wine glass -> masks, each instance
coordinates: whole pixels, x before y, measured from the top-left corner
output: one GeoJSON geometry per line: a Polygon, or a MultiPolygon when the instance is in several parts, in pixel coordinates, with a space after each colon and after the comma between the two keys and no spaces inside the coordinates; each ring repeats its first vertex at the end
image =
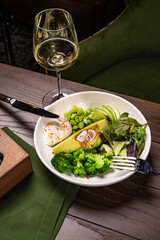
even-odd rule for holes
{"type": "Polygon", "coordinates": [[[33,33],[33,54],[35,59],[39,65],[46,69],[46,71],[50,70],[56,72],[57,77],[58,89],[57,88],[50,91],[43,97],[42,103],[43,107],[50,105],[52,102],[74,92],[70,89],[66,89],[62,88],[61,77],[61,71],[66,69],[73,65],[78,58],[79,50],[78,40],[77,35],[73,21],[71,15],[65,10],[57,8],[47,9],[42,11],[36,15],[33,33]]]}

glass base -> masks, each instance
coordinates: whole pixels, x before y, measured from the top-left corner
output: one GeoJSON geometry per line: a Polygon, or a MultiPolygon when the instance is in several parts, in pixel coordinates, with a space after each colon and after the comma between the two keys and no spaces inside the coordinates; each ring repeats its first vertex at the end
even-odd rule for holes
{"type": "Polygon", "coordinates": [[[74,91],[70,89],[62,88],[62,93],[59,97],[58,90],[59,89],[54,89],[45,94],[42,100],[42,106],[43,108],[51,104],[59,99],[60,99],[70,94],[74,93],[74,91]]]}

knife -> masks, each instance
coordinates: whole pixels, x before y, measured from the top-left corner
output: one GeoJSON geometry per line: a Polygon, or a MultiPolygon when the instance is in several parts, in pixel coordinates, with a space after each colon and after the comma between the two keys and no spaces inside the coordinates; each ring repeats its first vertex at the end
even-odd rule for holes
{"type": "Polygon", "coordinates": [[[45,110],[28,104],[17,100],[11,97],[5,95],[1,93],[0,94],[0,100],[1,100],[10,104],[14,107],[24,111],[28,112],[41,116],[49,118],[59,118],[59,115],[55,114],[45,110]]]}

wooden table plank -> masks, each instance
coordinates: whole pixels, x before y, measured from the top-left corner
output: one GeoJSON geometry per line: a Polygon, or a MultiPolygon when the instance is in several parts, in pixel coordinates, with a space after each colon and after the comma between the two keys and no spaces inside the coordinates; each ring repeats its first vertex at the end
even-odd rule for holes
{"type": "Polygon", "coordinates": [[[87,222],[69,215],[64,221],[64,223],[56,238],[56,240],[73,240],[71,239],[77,240],[81,239],[88,240],[111,240],[109,239],[116,240],[120,239],[127,240],[132,240],[136,238],[133,238],[124,234],[117,232],[111,230],[100,226],[98,226],[89,222],[87,222]],[[66,230],[67,227],[67,232],[66,230]],[[65,224],[65,228],[64,226],[65,224]]]}
{"type": "Polygon", "coordinates": [[[117,185],[103,188],[95,189],[81,188],[81,190],[77,196],[76,201],[69,210],[69,214],[76,216],[82,219],[87,221],[122,233],[139,239],[143,239],[147,240],[152,239],[156,240],[160,239],[159,222],[160,224],[160,212],[159,208],[160,200],[160,195],[159,190],[151,188],[138,185],[134,183],[134,179],[132,177],[132,183],[131,180],[127,180],[117,185]],[[82,194],[83,196],[83,202],[82,199],[82,194]]]}
{"type": "MultiPolygon", "coordinates": [[[[72,239],[81,240],[83,235],[84,239],[131,239],[151,239],[158,240],[160,237],[159,222],[160,224],[160,188],[159,179],[153,175],[148,176],[136,173],[129,178],[117,184],[108,187],[94,188],[81,187],[73,204],[56,239],[64,239],[62,240],[72,239]],[[81,235],[75,235],[79,230],[81,235]],[[68,238],[67,232],[72,233],[68,238]]],[[[6,65],[0,63],[0,91],[18,99],[41,107],[41,100],[45,93],[50,90],[56,83],[56,79],[53,77],[6,65]]],[[[33,134],[35,125],[38,117],[22,111],[14,109],[8,104],[0,102],[0,127],[7,126],[29,144],[34,145],[33,140],[33,134]]],[[[123,97],[133,103],[143,113],[150,125],[152,136],[152,144],[150,153],[148,159],[159,172],[160,170],[159,152],[160,146],[160,105],[120,94],[115,94],[123,97]]],[[[100,90],[100,89],[64,80],[62,84],[66,87],[71,87],[76,91],[100,90]]]]}

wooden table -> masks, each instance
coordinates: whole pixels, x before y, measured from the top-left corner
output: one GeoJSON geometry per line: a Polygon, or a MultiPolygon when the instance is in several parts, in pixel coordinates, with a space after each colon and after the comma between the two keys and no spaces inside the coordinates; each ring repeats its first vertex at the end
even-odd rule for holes
{"type": "MultiPolygon", "coordinates": [[[[160,178],[153,175],[146,176],[142,174],[136,173],[129,178],[121,182],[111,186],[96,188],[81,187],[75,199],[55,240],[89,240],[116,239],[127,240],[131,239],[154,240],[160,240],[160,178]]],[[[56,79],[50,76],[45,75],[2,64],[0,64],[0,92],[16,98],[19,100],[34,104],[41,107],[41,100],[46,92],[55,87],[56,83],[56,79]]],[[[6,103],[0,102],[0,127],[8,126],[14,132],[31,145],[33,145],[33,131],[38,117],[15,109],[6,103]]],[[[117,94],[132,102],[144,115],[149,123],[152,135],[152,145],[148,160],[160,173],[160,105],[155,103],[117,94]]],[[[72,87],[74,91],[101,90],[96,88],[64,80],[63,87],[72,87]]]]}

